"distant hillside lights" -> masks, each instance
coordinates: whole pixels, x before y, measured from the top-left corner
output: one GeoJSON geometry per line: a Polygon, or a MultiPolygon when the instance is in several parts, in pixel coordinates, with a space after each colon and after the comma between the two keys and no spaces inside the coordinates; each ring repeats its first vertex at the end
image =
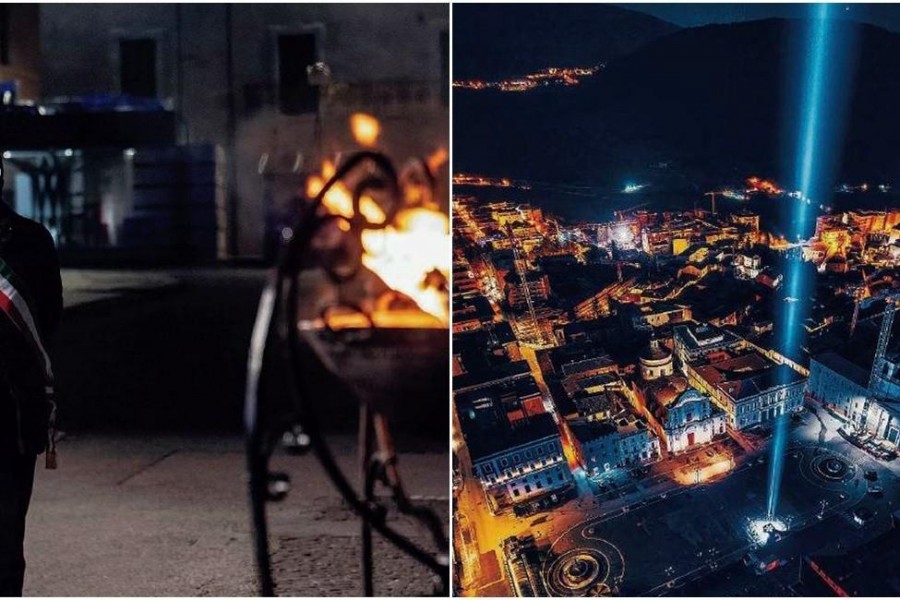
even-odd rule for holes
{"type": "Polygon", "coordinates": [[[571,87],[580,84],[583,79],[593,76],[606,66],[601,64],[593,67],[548,67],[537,72],[525,75],[521,77],[494,81],[472,80],[457,80],[452,83],[454,88],[465,89],[477,91],[492,89],[504,92],[526,92],[540,87],[555,86],[571,87]]]}

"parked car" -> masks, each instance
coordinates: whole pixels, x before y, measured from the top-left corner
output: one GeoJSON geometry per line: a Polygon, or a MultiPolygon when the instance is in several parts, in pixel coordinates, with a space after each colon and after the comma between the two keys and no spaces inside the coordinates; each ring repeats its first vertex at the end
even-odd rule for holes
{"type": "Polygon", "coordinates": [[[856,524],[860,526],[863,526],[870,522],[874,516],[874,514],[871,510],[866,507],[859,507],[853,510],[853,519],[856,524]]]}

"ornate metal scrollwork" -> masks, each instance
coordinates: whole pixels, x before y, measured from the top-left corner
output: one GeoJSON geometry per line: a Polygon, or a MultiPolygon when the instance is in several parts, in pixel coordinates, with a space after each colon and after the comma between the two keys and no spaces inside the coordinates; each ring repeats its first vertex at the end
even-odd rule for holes
{"type": "Polygon", "coordinates": [[[271,470],[270,461],[278,447],[295,454],[312,451],[346,503],[361,518],[361,558],[364,595],[373,595],[373,533],[380,534],[435,575],[435,594],[446,595],[449,588],[448,538],[439,514],[412,501],[403,487],[390,427],[397,403],[412,396],[445,406],[448,392],[448,333],[445,326],[432,329],[380,327],[373,318],[378,305],[403,302],[363,265],[362,231],[387,227],[409,202],[404,188],[408,185],[428,185],[433,195],[434,178],[426,164],[418,163],[398,174],[389,160],[378,152],[365,151],[350,156],[323,185],[286,237],[278,267],[271,273],[260,301],[249,353],[245,411],[248,469],[260,593],[269,597],[277,592],[271,566],[267,504],[284,499],[291,491],[289,475],[271,470]],[[348,388],[359,405],[359,445],[360,487],[356,488],[338,464],[320,425],[317,402],[321,394],[309,375],[325,371],[348,388]],[[432,547],[427,549],[395,529],[385,517],[393,508],[423,526],[432,547]],[[340,182],[352,190],[353,216],[340,216],[323,210],[323,201],[329,190],[340,182]],[[371,222],[360,209],[363,198],[377,198],[385,219],[371,222]],[[343,317],[344,326],[335,326],[335,316],[343,317]],[[388,494],[375,494],[380,485],[388,494]]]}

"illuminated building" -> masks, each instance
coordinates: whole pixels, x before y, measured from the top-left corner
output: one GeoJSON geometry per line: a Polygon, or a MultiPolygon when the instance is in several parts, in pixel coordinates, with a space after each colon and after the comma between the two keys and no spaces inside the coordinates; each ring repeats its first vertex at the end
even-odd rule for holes
{"type": "Polygon", "coordinates": [[[519,379],[532,377],[528,363],[522,359],[518,361],[507,362],[487,368],[468,371],[453,378],[453,391],[458,394],[469,391],[483,389],[519,379]]]}
{"type": "MultiPolygon", "coordinates": [[[[527,298],[521,278],[517,272],[513,271],[507,274],[505,278],[505,294],[507,302],[513,309],[520,310],[527,308],[527,298]]],[[[544,302],[549,298],[550,292],[549,280],[545,274],[535,271],[528,271],[525,276],[528,288],[527,293],[530,297],[532,302],[544,302]]]]}
{"type": "Polygon", "coordinates": [[[802,406],[806,378],[786,365],[773,363],[755,350],[746,350],[747,344],[739,337],[725,330],[706,325],[689,324],[676,327],[674,332],[676,351],[681,368],[691,386],[709,395],[713,402],[727,414],[728,425],[736,430],[767,422],[802,406]]]}
{"type": "Polygon", "coordinates": [[[463,260],[455,260],[453,264],[452,273],[452,284],[453,298],[471,298],[480,294],[478,280],[475,276],[468,262],[463,260]]]}
{"type": "Polygon", "coordinates": [[[760,227],[760,220],[759,215],[745,210],[730,215],[731,220],[734,224],[745,228],[754,233],[759,231],[760,227]]]}
{"type": "Polygon", "coordinates": [[[492,511],[496,512],[516,505],[534,502],[544,497],[559,498],[573,488],[573,478],[563,453],[560,433],[551,415],[546,412],[520,420],[514,424],[500,422],[489,428],[478,428],[474,420],[460,413],[460,420],[464,437],[473,463],[473,470],[481,485],[492,511]]]}
{"type": "Polygon", "coordinates": [[[891,319],[883,319],[879,333],[884,339],[877,346],[870,360],[860,358],[855,346],[842,354],[837,352],[826,352],[814,357],[811,362],[808,392],[811,398],[828,407],[853,424],[858,430],[870,433],[877,440],[895,448],[900,447],[900,355],[888,345],[892,326],[891,319]]]}
{"type": "Polygon", "coordinates": [[[685,378],[676,376],[655,382],[647,391],[648,407],[662,434],[666,449],[669,453],[676,454],[690,450],[697,446],[711,442],[716,437],[726,433],[726,417],[724,412],[713,404],[708,396],[688,386],[685,378]]]}
{"type": "Polygon", "coordinates": [[[776,289],[783,283],[783,275],[774,273],[767,267],[755,277],[755,281],[760,284],[771,289],[776,289]]]}
{"type": "Polygon", "coordinates": [[[511,537],[504,539],[502,547],[506,565],[516,597],[547,597],[548,595],[540,568],[542,564],[542,554],[533,534],[521,537],[511,537]]]}
{"type": "Polygon", "coordinates": [[[733,261],[735,276],[740,279],[755,279],[762,271],[762,259],[757,255],[750,256],[742,254],[736,254],[733,261]]]}
{"type": "Polygon", "coordinates": [[[664,377],[671,376],[674,372],[674,362],[672,352],[660,344],[657,340],[653,340],[647,349],[640,354],[639,361],[641,376],[644,381],[652,381],[664,377]]]}
{"type": "Polygon", "coordinates": [[[585,297],[579,300],[572,306],[571,311],[576,320],[590,320],[608,314],[610,310],[610,301],[623,294],[635,283],[636,279],[632,278],[621,282],[614,282],[607,285],[598,291],[592,292],[588,292],[585,297]]]}
{"type": "Polygon", "coordinates": [[[673,332],[675,341],[676,354],[679,360],[683,364],[695,361],[717,352],[734,349],[742,345],[742,339],[729,331],[706,324],[689,323],[681,325],[675,327],[673,332]]]}
{"type": "Polygon", "coordinates": [[[675,304],[664,302],[653,302],[655,303],[638,305],[632,304],[622,304],[617,307],[617,313],[631,318],[632,327],[639,329],[649,329],[663,327],[667,325],[680,323],[692,320],[692,311],[690,306],[682,304],[675,304]]]}
{"type": "Polygon", "coordinates": [[[704,391],[727,413],[730,427],[742,429],[767,422],[802,407],[806,379],[786,365],[772,365],[766,361],[762,366],[763,356],[754,352],[736,358],[697,367],[691,366],[686,369],[692,384],[704,391]]]}
{"type": "Polygon", "coordinates": [[[494,318],[494,312],[488,299],[481,295],[477,295],[470,298],[457,298],[453,300],[452,307],[453,333],[456,333],[480,329],[486,324],[493,322],[494,318]]]}
{"type": "Polygon", "coordinates": [[[887,232],[900,223],[900,210],[882,211],[857,210],[847,212],[846,218],[848,223],[865,234],[876,232],[887,232]]]}
{"type": "Polygon", "coordinates": [[[687,255],[687,259],[689,263],[700,264],[705,262],[709,256],[709,247],[702,244],[695,244],[688,248],[685,252],[687,255]]]}
{"type": "Polygon", "coordinates": [[[617,409],[611,417],[602,421],[579,418],[567,420],[567,424],[572,434],[581,464],[590,475],[599,475],[621,467],[627,467],[644,464],[658,460],[660,453],[659,440],[641,419],[627,408],[621,398],[617,398],[617,409]]]}
{"type": "Polygon", "coordinates": [[[603,391],[599,393],[588,393],[584,391],[580,391],[573,396],[571,400],[575,407],[578,417],[588,421],[603,421],[609,419],[616,407],[616,402],[614,394],[609,391],[603,391]]]}

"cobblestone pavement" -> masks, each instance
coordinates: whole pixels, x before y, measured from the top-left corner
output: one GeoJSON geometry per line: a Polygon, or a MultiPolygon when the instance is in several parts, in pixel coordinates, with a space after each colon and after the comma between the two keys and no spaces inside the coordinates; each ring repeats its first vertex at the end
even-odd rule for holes
{"type": "MultiPolygon", "coordinates": [[[[63,430],[69,433],[60,445],[60,469],[48,472],[39,466],[26,535],[26,596],[253,596],[257,593],[241,424],[247,347],[264,276],[264,270],[223,268],[192,271],[64,271],[66,310],[53,350],[63,430]]],[[[329,590],[358,596],[358,521],[344,509],[335,490],[314,458],[276,456],[273,467],[290,475],[296,488],[283,503],[271,506],[272,544],[285,592],[298,594],[329,590]],[[312,547],[317,562],[295,560],[312,547]]],[[[447,437],[426,435],[422,430],[396,433],[401,469],[410,495],[431,499],[447,513],[449,487],[447,437]]],[[[322,428],[332,436],[338,463],[355,474],[356,402],[348,399],[321,407],[322,428]]],[[[428,593],[428,579],[380,541],[378,589],[428,593]]]]}
{"type": "MultiPolygon", "coordinates": [[[[25,591],[28,596],[248,596],[258,595],[244,467],[243,441],[236,437],[204,437],[75,435],[60,444],[60,470],[50,472],[39,467],[26,536],[27,569],[25,591]]],[[[274,467],[289,474],[297,487],[284,502],[271,506],[272,548],[281,593],[359,595],[358,539],[360,524],[347,510],[313,457],[278,457],[274,467]]],[[[410,494],[424,499],[446,519],[448,512],[447,452],[418,452],[400,455],[400,466],[410,494]]],[[[376,537],[377,590],[381,593],[426,594],[431,589],[425,572],[376,537]]],[[[356,461],[351,437],[334,437],[337,459],[343,468],[352,469],[356,461]]],[[[415,533],[408,523],[398,522],[399,528],[415,533]]]]}
{"type": "MultiPolygon", "coordinates": [[[[305,596],[357,595],[362,593],[360,564],[361,540],[358,535],[325,535],[291,536],[278,536],[273,554],[273,567],[278,595],[305,596]]],[[[429,571],[375,533],[374,550],[375,562],[374,581],[376,596],[429,596],[435,592],[435,582],[429,571]]],[[[407,534],[422,547],[430,548],[428,536],[406,518],[389,518],[389,523],[407,534]]],[[[338,503],[328,503],[318,517],[323,520],[350,519],[346,509],[338,503]]],[[[428,501],[422,503],[443,516],[446,525],[447,505],[446,501],[428,501]]]]}

